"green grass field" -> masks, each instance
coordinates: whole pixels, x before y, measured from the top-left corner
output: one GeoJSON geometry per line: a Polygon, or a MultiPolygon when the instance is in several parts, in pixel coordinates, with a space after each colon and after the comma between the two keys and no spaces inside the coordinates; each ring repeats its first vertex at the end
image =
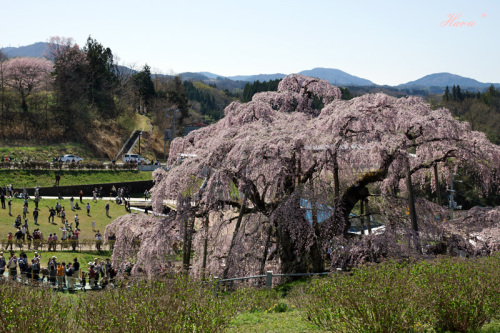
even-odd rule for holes
{"type": "Polygon", "coordinates": [[[133,181],[152,180],[152,172],[148,171],[126,170],[63,170],[59,171],[55,170],[0,170],[0,177],[1,181],[0,186],[4,186],[11,183],[15,188],[21,188],[25,186],[28,188],[33,188],[38,184],[42,187],[49,187],[55,185],[55,178],[56,174],[61,175],[60,186],[75,185],[109,183],[116,183],[133,181]]]}
{"type": "Polygon", "coordinates": [[[52,157],[58,157],[67,154],[75,154],[83,158],[88,162],[93,156],[83,144],[74,142],[46,145],[27,145],[24,143],[18,146],[9,142],[9,144],[5,146],[0,146],[0,157],[8,157],[19,160],[29,160],[52,161],[52,157]]]}
{"type": "MultiPolygon", "coordinates": [[[[39,204],[39,209],[38,226],[34,224],[32,215],[35,205],[31,198],[29,202],[28,225],[31,233],[35,228],[39,228],[43,233],[44,239],[47,239],[50,233],[56,233],[60,239],[63,224],[61,219],[56,216],[53,223],[48,223],[49,209],[46,207],[53,207],[59,201],[62,207],[65,207],[66,217],[69,223],[73,222],[76,214],[78,214],[80,222],[79,228],[81,231],[80,240],[95,240],[95,233],[92,229],[92,221],[96,222],[95,229],[100,231],[104,236],[105,227],[116,218],[127,213],[124,206],[118,205],[111,201],[99,200],[96,203],[89,200],[80,205],[79,197],[75,197],[75,201],[83,208],[80,210],[71,211],[69,197],[62,200],[42,199],[39,204]],[[89,201],[91,206],[90,216],[87,216],[85,206],[89,201]],[[105,209],[106,202],[110,204],[109,217],[106,216],[105,209]]],[[[15,233],[14,222],[17,215],[22,215],[23,199],[13,199],[12,204],[12,217],[8,213],[8,205],[6,205],[7,209],[0,209],[0,241],[5,242],[9,231],[15,233]]]]}

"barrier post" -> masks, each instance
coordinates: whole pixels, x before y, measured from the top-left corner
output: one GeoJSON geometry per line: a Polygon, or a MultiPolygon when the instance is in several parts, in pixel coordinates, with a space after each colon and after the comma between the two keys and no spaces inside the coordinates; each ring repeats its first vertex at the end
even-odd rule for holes
{"type": "Polygon", "coordinates": [[[272,271],[267,271],[266,274],[266,288],[271,289],[272,285],[272,279],[273,275],[272,271]]]}

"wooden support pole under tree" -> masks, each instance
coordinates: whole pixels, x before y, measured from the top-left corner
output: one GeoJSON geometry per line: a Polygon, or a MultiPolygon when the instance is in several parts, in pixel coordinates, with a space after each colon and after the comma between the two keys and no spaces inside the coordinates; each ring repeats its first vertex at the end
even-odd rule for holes
{"type": "Polygon", "coordinates": [[[364,236],[365,232],[364,231],[365,225],[364,208],[364,199],[361,199],[360,202],[360,218],[361,230],[360,235],[363,236],[364,236]]]}
{"type": "Polygon", "coordinates": [[[440,190],[440,186],[438,174],[438,169],[437,164],[438,163],[434,164],[434,176],[435,180],[436,188],[437,201],[439,206],[442,206],[442,202],[440,190]]]}
{"type": "Polygon", "coordinates": [[[368,234],[370,234],[372,233],[371,226],[371,217],[369,211],[369,207],[368,198],[365,198],[365,213],[368,218],[368,234]]]}

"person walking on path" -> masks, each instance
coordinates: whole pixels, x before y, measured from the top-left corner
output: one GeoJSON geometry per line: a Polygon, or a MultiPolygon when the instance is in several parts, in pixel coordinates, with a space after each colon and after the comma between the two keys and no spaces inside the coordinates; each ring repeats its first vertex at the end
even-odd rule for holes
{"type": "Polygon", "coordinates": [[[13,243],[13,236],[12,232],[9,232],[7,238],[7,245],[5,249],[6,250],[8,250],[9,245],[10,246],[10,250],[12,251],[13,243]]]}
{"type": "Polygon", "coordinates": [[[59,186],[60,182],[60,178],[61,178],[59,174],[56,174],[55,179],[56,183],[55,181],[55,186],[59,186]]]}

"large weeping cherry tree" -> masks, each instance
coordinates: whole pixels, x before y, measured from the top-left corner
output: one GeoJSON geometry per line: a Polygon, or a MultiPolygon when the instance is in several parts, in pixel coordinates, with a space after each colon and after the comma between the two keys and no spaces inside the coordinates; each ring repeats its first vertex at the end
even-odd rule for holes
{"type": "MultiPolygon", "coordinates": [[[[406,180],[415,186],[433,173],[435,166],[442,177],[450,174],[450,167],[459,166],[473,177],[485,196],[498,189],[500,149],[488,141],[484,134],[472,131],[467,123],[456,121],[446,109],[432,110],[420,98],[412,97],[398,99],[382,94],[369,94],[348,101],[342,100],[340,90],[326,81],[293,74],[282,80],[277,92],[257,93],[249,103],[234,102],[225,109],[225,118],[215,124],[176,139],[171,146],[168,171],[155,171],[154,209],[160,210],[164,200],[178,200],[183,212],[176,215],[200,221],[186,224],[189,228],[180,228],[185,240],[191,241],[190,249],[194,252],[193,275],[209,274],[232,276],[263,272],[269,268],[287,273],[325,270],[326,253],[346,258],[345,251],[354,243],[371,250],[359,251],[365,259],[374,253],[373,248],[397,251],[403,234],[400,227],[411,225],[408,218],[399,214],[408,204],[400,199],[407,191],[406,180]],[[349,234],[353,209],[375,194],[378,217],[387,227],[384,235],[370,235],[362,242],[349,234]],[[189,205],[181,205],[181,197],[188,197],[189,205]]],[[[414,244],[430,237],[441,237],[435,230],[424,225],[434,220],[430,215],[441,214],[440,207],[418,197],[414,204],[421,228],[409,228],[414,244]]]]}

